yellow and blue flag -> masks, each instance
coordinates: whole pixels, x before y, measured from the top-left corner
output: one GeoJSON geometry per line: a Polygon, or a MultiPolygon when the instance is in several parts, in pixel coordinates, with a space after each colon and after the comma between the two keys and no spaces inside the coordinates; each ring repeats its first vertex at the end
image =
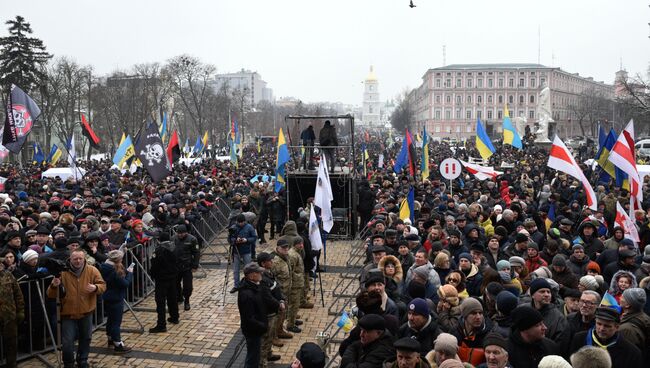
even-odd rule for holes
{"type": "Polygon", "coordinates": [[[422,142],[422,149],[421,170],[421,175],[423,181],[429,178],[430,173],[429,168],[429,154],[428,135],[426,131],[426,126],[423,131],[422,142]]]}
{"type": "Polygon", "coordinates": [[[338,327],[342,328],[343,331],[347,333],[351,331],[354,327],[354,323],[353,321],[345,311],[344,311],[338,321],[337,324],[338,327]]]}
{"type": "Polygon", "coordinates": [[[197,136],[197,138],[195,144],[193,148],[192,153],[197,156],[202,152],[204,148],[201,140],[200,137],[197,136]]]}
{"type": "Polygon", "coordinates": [[[622,310],[619,304],[613,296],[608,292],[607,291],[604,295],[600,304],[600,307],[605,307],[615,309],[620,314],[622,310]]]}
{"type": "Polygon", "coordinates": [[[556,204],[552,203],[549,206],[549,208],[545,222],[547,232],[551,228],[556,219],[555,209],[555,205],[556,204]]]}
{"type": "Polygon", "coordinates": [[[521,149],[523,148],[522,142],[520,137],[518,133],[512,124],[508,108],[506,103],[504,111],[503,129],[504,139],[504,144],[508,144],[516,148],[521,149]]]}
{"type": "Polygon", "coordinates": [[[415,216],[414,209],[414,190],[412,186],[411,186],[408,194],[406,198],[401,202],[399,212],[399,218],[403,220],[409,218],[413,225],[415,216]]]}
{"type": "Polygon", "coordinates": [[[44,153],[40,147],[39,143],[34,143],[33,163],[33,164],[37,165],[41,165],[45,159],[44,153]]]}
{"type": "Polygon", "coordinates": [[[121,170],[125,164],[129,164],[132,159],[135,158],[135,149],[130,135],[125,137],[123,133],[121,141],[117,149],[113,159],[113,163],[121,170]]]}
{"type": "Polygon", "coordinates": [[[207,148],[208,138],[208,131],[206,131],[203,136],[202,141],[202,150],[205,150],[207,148]]]}
{"type": "Polygon", "coordinates": [[[288,149],[282,128],[281,127],[278,136],[277,150],[276,163],[276,168],[275,172],[276,176],[275,187],[275,192],[279,192],[286,184],[285,175],[286,175],[285,168],[287,162],[289,161],[290,157],[288,149]]]}
{"type": "Polygon", "coordinates": [[[47,163],[52,164],[50,165],[55,165],[60,158],[63,152],[58,147],[55,143],[53,145],[47,159],[47,163]]]}
{"type": "Polygon", "coordinates": [[[496,150],[488,136],[480,120],[481,119],[477,119],[476,136],[476,147],[479,153],[484,160],[487,160],[490,156],[494,154],[496,150]]]}

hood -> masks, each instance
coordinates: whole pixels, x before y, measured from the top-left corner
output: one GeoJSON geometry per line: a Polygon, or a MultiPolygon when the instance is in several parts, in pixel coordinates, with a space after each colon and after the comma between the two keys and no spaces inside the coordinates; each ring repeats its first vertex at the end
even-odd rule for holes
{"type": "Polygon", "coordinates": [[[383,274],[385,264],[390,261],[394,264],[395,264],[395,270],[396,270],[395,274],[392,278],[399,284],[403,278],[403,270],[401,264],[401,263],[395,256],[391,255],[387,255],[381,259],[378,265],[378,267],[382,272],[383,274]]]}
{"type": "Polygon", "coordinates": [[[631,272],[623,270],[620,270],[615,273],[611,280],[610,285],[609,291],[611,295],[617,294],[621,292],[618,286],[618,282],[621,277],[625,276],[629,277],[632,281],[630,287],[631,288],[636,288],[637,286],[637,282],[635,277],[631,272]]]}
{"type": "Polygon", "coordinates": [[[298,235],[296,223],[292,220],[288,220],[285,224],[283,228],[282,227],[281,235],[285,235],[296,236],[298,235]]]}

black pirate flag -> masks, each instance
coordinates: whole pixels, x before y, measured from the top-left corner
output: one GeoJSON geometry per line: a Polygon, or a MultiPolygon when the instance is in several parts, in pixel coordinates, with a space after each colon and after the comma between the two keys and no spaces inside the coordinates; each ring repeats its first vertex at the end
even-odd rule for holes
{"type": "Polygon", "coordinates": [[[151,122],[147,122],[144,129],[139,135],[134,145],[135,153],[156,184],[168,176],[171,170],[158,129],[157,124],[151,122]]]}
{"type": "Polygon", "coordinates": [[[26,140],[28,135],[41,112],[40,108],[36,104],[25,92],[15,85],[12,85],[6,108],[6,117],[3,131],[2,144],[10,151],[17,154],[21,149],[26,140]]]}

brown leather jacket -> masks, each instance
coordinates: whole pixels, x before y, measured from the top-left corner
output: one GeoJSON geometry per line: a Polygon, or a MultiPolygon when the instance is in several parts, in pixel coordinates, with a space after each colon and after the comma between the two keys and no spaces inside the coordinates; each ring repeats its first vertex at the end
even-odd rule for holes
{"type": "MultiPolygon", "coordinates": [[[[80,319],[87,315],[95,310],[97,301],[97,295],[101,295],[106,289],[106,284],[97,268],[93,266],[86,264],[79,278],[71,271],[65,271],[61,273],[61,279],[65,292],[61,297],[61,317],[64,319],[80,319]],[[85,288],[87,284],[94,284],[98,288],[95,292],[90,293],[86,292],[85,288]]],[[[51,284],[46,291],[49,298],[56,298],[57,294],[57,288],[51,284]]]]}

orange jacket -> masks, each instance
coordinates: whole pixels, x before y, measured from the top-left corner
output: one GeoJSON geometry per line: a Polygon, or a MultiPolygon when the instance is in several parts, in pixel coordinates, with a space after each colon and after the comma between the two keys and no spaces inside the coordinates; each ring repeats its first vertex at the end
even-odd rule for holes
{"type": "MultiPolygon", "coordinates": [[[[61,273],[61,280],[65,290],[64,295],[61,295],[61,317],[64,319],[80,319],[92,312],[96,309],[97,295],[101,295],[106,289],[106,285],[99,271],[93,266],[86,264],[79,278],[71,271],[65,271],[61,273]],[[88,293],[85,289],[87,284],[93,284],[98,287],[95,292],[88,293]]],[[[58,288],[50,284],[47,290],[47,294],[49,298],[56,298],[58,288]]]]}

